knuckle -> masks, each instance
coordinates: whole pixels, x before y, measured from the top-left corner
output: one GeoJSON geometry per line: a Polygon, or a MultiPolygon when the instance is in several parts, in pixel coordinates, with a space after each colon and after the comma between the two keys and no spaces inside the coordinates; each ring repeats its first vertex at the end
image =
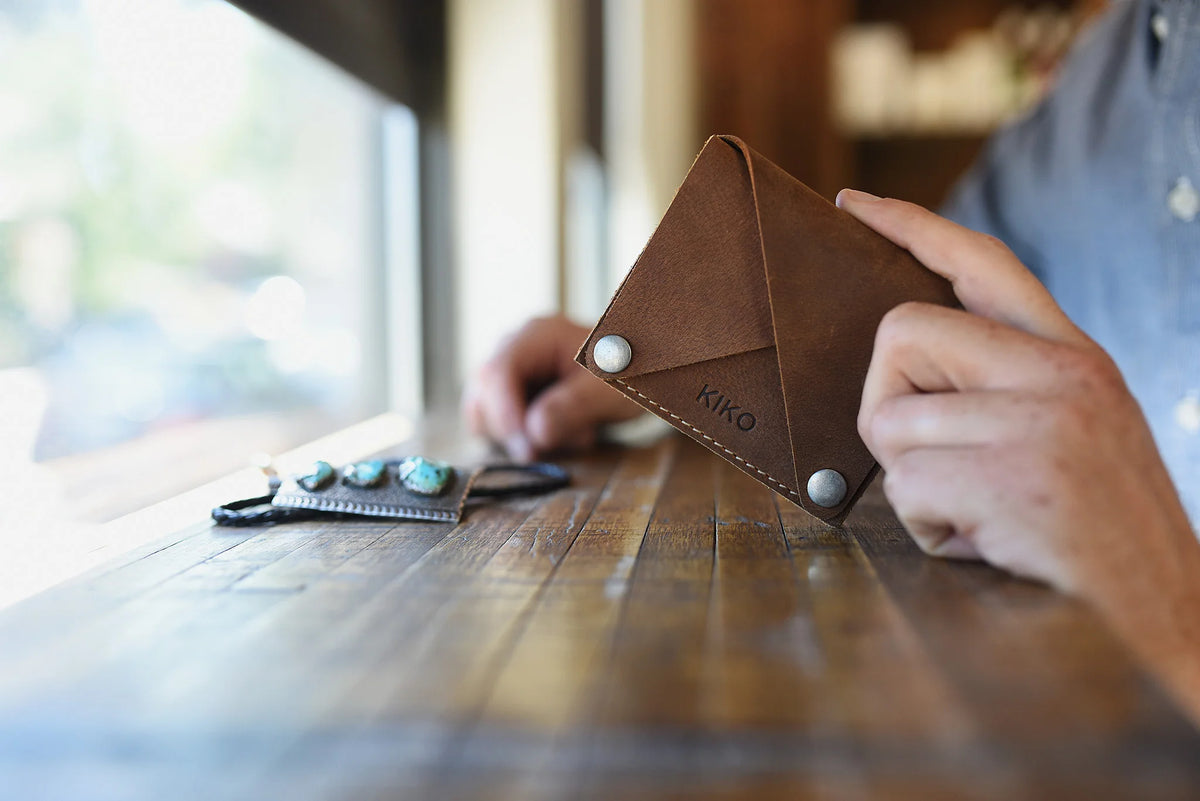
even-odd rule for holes
{"type": "Polygon", "coordinates": [[[917,451],[906,451],[895,456],[886,468],[883,481],[884,493],[897,516],[902,522],[919,518],[927,518],[940,504],[933,482],[938,471],[927,455],[917,451]]]}
{"type": "Polygon", "coordinates": [[[997,255],[1002,255],[1009,256],[1013,255],[1011,250],[1005,242],[993,235],[985,233],[977,233],[978,241],[982,248],[993,251],[997,255]]]}
{"type": "Polygon", "coordinates": [[[461,415],[465,420],[469,430],[473,434],[481,436],[487,433],[485,428],[483,415],[476,398],[470,398],[462,406],[461,415]]]}
{"type": "Polygon", "coordinates": [[[1045,465],[1054,458],[1053,454],[1063,449],[1070,449],[1070,443],[1084,443],[1094,428],[1091,411],[1086,403],[1081,403],[1076,399],[1060,398],[1048,404],[1046,415],[1046,423],[1037,434],[1037,439],[1030,444],[1029,453],[1023,461],[1022,475],[1029,479],[1042,480],[1045,465]]]}
{"type": "Polygon", "coordinates": [[[544,418],[559,419],[569,410],[571,402],[569,389],[561,385],[557,385],[557,391],[545,393],[534,405],[533,410],[544,418]]]}
{"type": "Polygon", "coordinates": [[[1110,396],[1122,395],[1126,394],[1126,387],[1123,376],[1114,361],[1102,350],[1098,348],[1092,348],[1093,354],[1089,362],[1089,378],[1092,386],[1110,396]]]}
{"type": "Polygon", "coordinates": [[[526,426],[533,439],[544,447],[554,447],[561,444],[575,433],[580,424],[578,399],[569,386],[562,384],[540,396],[527,413],[526,426]]]}
{"type": "Polygon", "coordinates": [[[1054,431],[1058,409],[1054,399],[1043,395],[1022,396],[1018,402],[1019,417],[1011,435],[1006,439],[1021,441],[1040,441],[1054,431]]]}
{"type": "Polygon", "coordinates": [[[910,535],[912,540],[924,555],[936,558],[943,558],[945,554],[944,547],[948,539],[953,536],[954,532],[946,527],[936,527],[918,520],[901,517],[901,521],[910,535]]]}
{"type": "Polygon", "coordinates": [[[865,406],[859,410],[856,421],[857,431],[860,437],[868,446],[874,452],[873,434],[872,429],[874,414],[872,410],[868,409],[865,406]]]}
{"type": "Polygon", "coordinates": [[[1051,405],[1047,415],[1047,424],[1033,447],[1043,461],[1036,467],[1043,467],[1052,462],[1086,450],[1096,437],[1104,437],[1107,427],[1107,405],[1095,397],[1077,393],[1058,397],[1051,405]]]}
{"type": "Polygon", "coordinates": [[[899,422],[903,411],[898,407],[897,399],[893,398],[879,404],[871,418],[871,432],[877,436],[886,435],[899,422]]]}
{"type": "Polygon", "coordinates": [[[883,489],[885,495],[897,513],[901,514],[907,510],[909,493],[908,491],[912,484],[913,474],[909,460],[901,455],[887,465],[883,480],[883,489]]]}
{"type": "Polygon", "coordinates": [[[882,317],[876,333],[874,348],[874,356],[881,356],[886,359],[905,352],[918,343],[929,330],[929,325],[947,314],[948,310],[944,307],[929,303],[917,301],[907,301],[892,308],[882,317]]]}
{"type": "Polygon", "coordinates": [[[878,207],[887,209],[888,213],[906,229],[911,229],[920,225],[932,214],[927,209],[915,203],[891,197],[885,197],[876,202],[878,207]]]}
{"type": "Polygon", "coordinates": [[[527,431],[532,440],[541,447],[550,447],[557,443],[558,431],[557,418],[552,407],[549,403],[530,410],[527,421],[527,431]]]}
{"type": "Polygon", "coordinates": [[[884,472],[882,484],[884,493],[894,507],[896,504],[896,497],[899,489],[900,477],[894,466],[884,472]]]}
{"type": "Polygon", "coordinates": [[[1004,482],[1009,497],[1019,499],[1022,506],[1044,513],[1062,494],[1054,489],[1062,486],[1073,460],[1069,452],[1064,450],[1054,437],[1045,439],[1035,448],[1010,448],[998,456],[1010,468],[1006,475],[997,477],[1004,482]]]}
{"type": "Polygon", "coordinates": [[[1127,394],[1123,377],[1113,360],[1097,345],[1063,347],[1059,357],[1059,367],[1074,387],[1077,393],[1085,398],[1113,398],[1127,394]]]}
{"type": "Polygon", "coordinates": [[[924,555],[931,557],[939,557],[938,544],[934,541],[922,536],[913,536],[913,540],[924,555]]]}
{"type": "Polygon", "coordinates": [[[893,351],[909,338],[913,326],[927,311],[923,308],[925,304],[913,301],[909,301],[898,305],[889,310],[881,319],[876,334],[876,350],[893,351]]]}
{"type": "Polygon", "coordinates": [[[476,373],[476,377],[471,390],[473,395],[477,397],[483,397],[485,392],[488,388],[493,387],[501,381],[505,371],[502,362],[497,358],[493,358],[483,364],[476,373]]]}
{"type": "Polygon", "coordinates": [[[910,324],[914,320],[924,315],[930,305],[919,301],[906,301],[890,309],[884,316],[880,326],[904,326],[910,324]]]}
{"type": "Polygon", "coordinates": [[[895,402],[885,402],[877,406],[873,412],[864,419],[860,414],[860,428],[863,438],[880,461],[885,464],[891,460],[887,458],[889,443],[894,441],[896,431],[898,426],[902,424],[900,412],[895,402]]]}

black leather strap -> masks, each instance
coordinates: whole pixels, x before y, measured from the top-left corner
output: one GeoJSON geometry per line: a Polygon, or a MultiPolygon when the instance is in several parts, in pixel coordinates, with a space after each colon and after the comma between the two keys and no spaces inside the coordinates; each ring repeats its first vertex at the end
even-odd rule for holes
{"type": "Polygon", "coordinates": [[[275,495],[273,491],[267,495],[235,501],[212,509],[211,516],[216,525],[232,527],[243,527],[273,525],[278,523],[295,522],[315,517],[320,513],[315,510],[284,508],[272,506],[271,502],[275,495]]]}
{"type": "Polygon", "coordinates": [[[526,480],[511,484],[499,486],[493,486],[485,482],[476,481],[467,497],[505,497],[523,495],[539,494],[556,490],[568,485],[570,480],[569,473],[560,466],[549,463],[532,463],[525,465],[490,465],[482,468],[481,475],[491,475],[504,473],[528,475],[534,476],[534,480],[526,480]]]}

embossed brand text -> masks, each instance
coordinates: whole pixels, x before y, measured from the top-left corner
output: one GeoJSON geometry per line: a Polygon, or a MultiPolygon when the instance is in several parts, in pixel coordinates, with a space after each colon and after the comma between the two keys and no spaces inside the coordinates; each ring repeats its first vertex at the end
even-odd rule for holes
{"type": "Polygon", "coordinates": [[[734,405],[730,399],[715,389],[711,389],[705,383],[696,398],[696,402],[702,404],[717,415],[741,430],[747,432],[753,430],[757,423],[755,415],[742,409],[740,405],[734,405]]]}

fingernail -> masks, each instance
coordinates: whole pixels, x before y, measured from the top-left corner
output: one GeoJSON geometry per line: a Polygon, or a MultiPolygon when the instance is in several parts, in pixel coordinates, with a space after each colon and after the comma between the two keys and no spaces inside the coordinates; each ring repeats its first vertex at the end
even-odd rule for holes
{"type": "Polygon", "coordinates": [[[880,200],[881,198],[875,195],[865,192],[848,188],[844,188],[838,194],[835,200],[836,207],[843,208],[846,200],[857,202],[871,202],[880,200]]]}
{"type": "Polygon", "coordinates": [[[506,441],[506,449],[510,457],[517,461],[525,462],[532,460],[532,449],[530,443],[524,435],[520,434],[513,434],[506,441]]]}

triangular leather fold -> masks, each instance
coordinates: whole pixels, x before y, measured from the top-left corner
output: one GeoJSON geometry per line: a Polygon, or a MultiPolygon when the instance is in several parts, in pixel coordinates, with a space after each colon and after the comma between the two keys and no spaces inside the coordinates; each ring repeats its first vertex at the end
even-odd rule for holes
{"type": "Polygon", "coordinates": [[[857,411],[879,321],[890,308],[913,299],[955,306],[950,283],[922,267],[911,255],[845,214],[734,137],[713,137],[708,140],[659,226],[576,358],[586,368],[756,479],[823,520],[836,524],[843,519],[879,468],[857,434],[857,411]],[[594,362],[595,343],[611,334],[628,341],[632,358],[617,372],[606,372],[594,362]],[[809,496],[809,478],[819,471],[836,471],[847,487],[835,502],[809,496]]]}
{"type": "Polygon", "coordinates": [[[722,145],[703,148],[656,230],[637,260],[637,265],[627,275],[597,327],[619,332],[633,347],[633,359],[623,374],[625,378],[774,345],[759,239],[757,217],[750,176],[740,152],[722,145]],[[761,313],[747,314],[749,308],[761,313]]]}
{"type": "Polygon", "coordinates": [[[857,436],[857,416],[878,323],[889,310],[903,301],[920,299],[954,306],[956,300],[947,281],[922,266],[910,254],[866,227],[734,137],[722,137],[743,152],[753,185],[776,346],[798,484],[820,469],[835,465],[844,476],[873,476],[875,461],[857,436]],[[849,449],[846,432],[852,432],[858,447],[849,449]]]}

